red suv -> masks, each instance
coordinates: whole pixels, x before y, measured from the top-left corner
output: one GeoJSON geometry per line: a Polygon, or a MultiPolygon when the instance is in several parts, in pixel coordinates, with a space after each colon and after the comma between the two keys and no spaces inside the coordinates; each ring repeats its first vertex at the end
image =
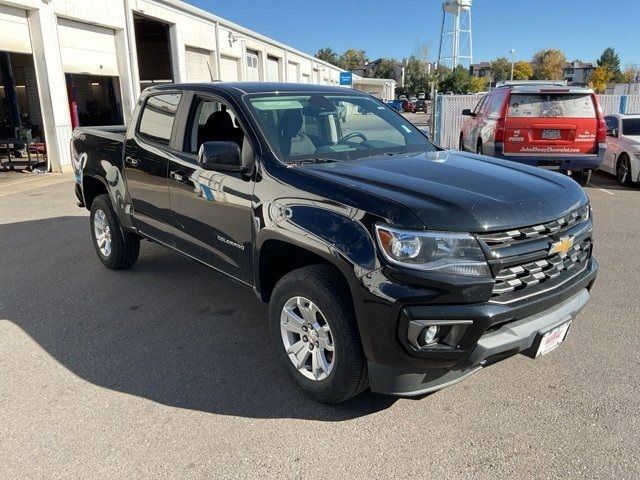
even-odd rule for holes
{"type": "Polygon", "coordinates": [[[415,113],[416,109],[414,103],[409,100],[403,100],[402,103],[401,108],[401,112],[415,113]]]}
{"type": "Polygon", "coordinates": [[[606,148],[606,125],[597,97],[592,90],[551,83],[529,82],[509,82],[484,96],[472,110],[467,109],[462,112],[465,118],[460,136],[459,149],[465,151],[470,151],[540,167],[557,170],[569,174],[581,185],[587,185],[592,171],[598,168],[603,161],[606,148]]]}

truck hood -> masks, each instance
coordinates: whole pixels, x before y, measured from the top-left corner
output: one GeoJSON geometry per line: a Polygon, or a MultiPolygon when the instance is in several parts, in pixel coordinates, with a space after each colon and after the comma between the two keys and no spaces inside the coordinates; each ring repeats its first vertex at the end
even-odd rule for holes
{"type": "Polygon", "coordinates": [[[557,219],[588,201],[581,187],[567,176],[507,161],[477,155],[451,151],[439,151],[414,154],[375,157],[324,164],[307,164],[303,167],[305,171],[332,181],[388,199],[407,207],[430,229],[478,232],[498,231],[539,224],[557,219]]]}

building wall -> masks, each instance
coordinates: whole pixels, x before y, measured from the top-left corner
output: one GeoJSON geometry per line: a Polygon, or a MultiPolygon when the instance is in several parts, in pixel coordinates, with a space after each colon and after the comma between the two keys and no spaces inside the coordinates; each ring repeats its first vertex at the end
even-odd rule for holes
{"type": "MultiPolygon", "coordinates": [[[[224,75],[234,73],[228,68],[232,60],[237,61],[237,79],[242,81],[248,79],[246,59],[247,50],[258,54],[259,80],[266,80],[268,58],[278,60],[279,81],[306,82],[338,86],[340,70],[311,56],[178,0],[0,0],[0,4],[25,9],[27,16],[40,104],[51,169],[56,172],[71,170],[71,163],[68,142],[72,132],[63,62],[59,36],[59,23],[79,22],[109,29],[114,37],[118,78],[125,122],[129,120],[140,90],[138,63],[133,22],[137,15],[160,21],[169,25],[173,77],[176,82],[187,82],[189,78],[187,51],[198,52],[211,60],[210,68],[215,79],[228,80],[224,75]]],[[[388,87],[376,88],[381,97],[387,96],[388,87]]],[[[82,47],[83,37],[78,34],[77,44],[82,47]]],[[[204,76],[200,71],[199,80],[204,76]]],[[[188,56],[193,61],[194,55],[188,56]]]]}

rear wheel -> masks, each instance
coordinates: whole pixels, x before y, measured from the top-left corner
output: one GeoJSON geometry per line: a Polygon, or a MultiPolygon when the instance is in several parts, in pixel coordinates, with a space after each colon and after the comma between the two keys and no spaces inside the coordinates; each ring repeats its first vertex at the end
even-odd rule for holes
{"type": "Polygon", "coordinates": [[[133,234],[123,231],[116,215],[112,208],[108,194],[103,194],[98,196],[92,201],[90,216],[91,230],[94,247],[98,256],[103,264],[110,269],[127,269],[138,260],[140,244],[140,238],[133,234]]]}
{"type": "Polygon", "coordinates": [[[579,185],[584,186],[582,187],[587,186],[590,180],[592,174],[592,170],[588,170],[584,169],[586,170],[574,171],[572,172],[571,176],[579,185]]]}
{"type": "Polygon", "coordinates": [[[348,399],[362,392],[369,385],[366,364],[350,300],[345,290],[347,287],[338,273],[329,266],[315,265],[292,271],[279,280],[274,289],[270,304],[270,325],[271,335],[279,356],[295,382],[307,395],[322,403],[337,403],[348,399]]]}
{"type": "Polygon", "coordinates": [[[632,187],[631,171],[631,167],[629,158],[626,154],[622,154],[619,159],[617,163],[616,170],[616,177],[618,182],[621,186],[628,187],[632,187]]]}

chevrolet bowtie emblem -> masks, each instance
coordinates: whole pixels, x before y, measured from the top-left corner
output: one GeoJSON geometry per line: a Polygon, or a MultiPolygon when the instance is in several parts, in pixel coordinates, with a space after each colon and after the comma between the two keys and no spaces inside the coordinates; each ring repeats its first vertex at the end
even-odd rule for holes
{"type": "Polygon", "coordinates": [[[556,254],[560,254],[564,258],[574,245],[574,238],[570,237],[561,237],[560,240],[552,244],[549,251],[550,255],[556,254]]]}

